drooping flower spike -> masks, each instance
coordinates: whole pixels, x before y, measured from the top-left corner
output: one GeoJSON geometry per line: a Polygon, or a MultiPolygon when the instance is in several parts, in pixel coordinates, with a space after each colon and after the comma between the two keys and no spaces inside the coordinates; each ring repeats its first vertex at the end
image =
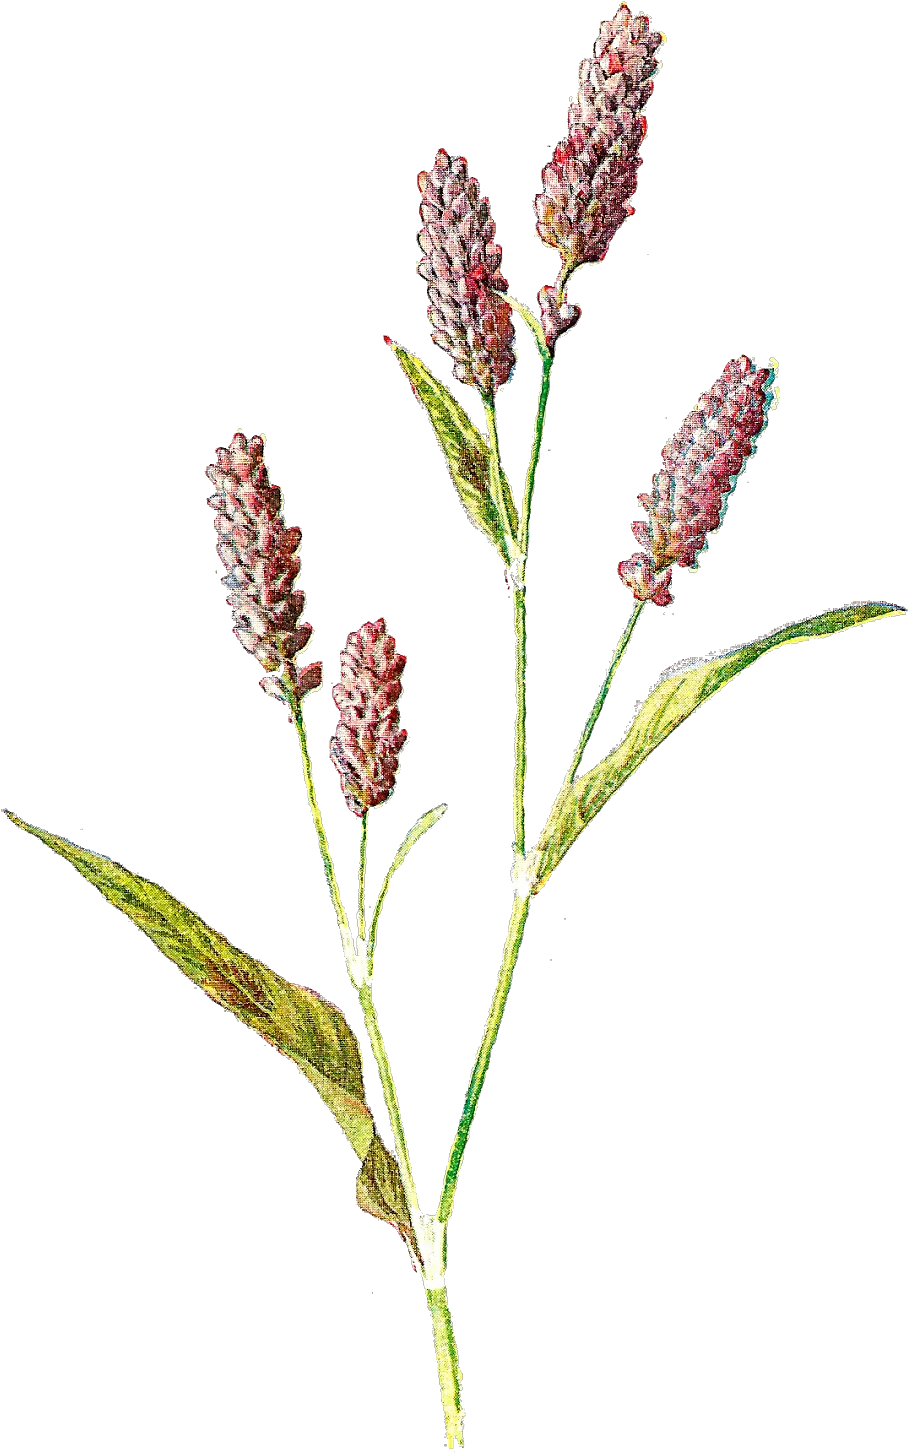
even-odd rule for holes
{"type": "Polygon", "coordinates": [[[670,604],[671,566],[695,568],[698,554],[706,547],[706,536],[720,527],[728,497],[755,446],[755,440],[764,427],[772,397],[772,368],[757,369],[747,356],[732,360],[662,450],[663,468],[654,476],[652,493],[637,496],[647,513],[647,520],[634,522],[631,529],[643,549],[618,565],[619,576],[639,600],[662,606],[670,604]]]}
{"type": "Polygon", "coordinates": [[[437,154],[432,169],[419,174],[421,230],[417,238],[423,255],[417,270],[428,286],[433,341],[455,359],[454,374],[461,382],[475,387],[488,399],[509,379],[515,364],[512,308],[500,295],[507,292],[508,283],[501,273],[501,247],[494,243],[495,229],[487,198],[481,196],[477,179],[470,177],[465,157],[450,157],[443,148],[437,154]]]}
{"type": "Polygon", "coordinates": [[[313,628],[300,620],[305,607],[305,594],[293,588],[300,566],[297,553],[302,531],[284,524],[280,489],[270,484],[263,458],[264,442],[258,435],[249,439],[237,432],[228,448],[217,449],[217,461],[205,470],[216,491],[207,502],[216,511],[217,551],[228,572],[221,582],[227,586],[234,619],[234,632],[244,649],[254,655],[269,674],[259,683],[267,693],[285,700],[280,674],[288,674],[297,700],[322,682],[322,664],[317,662],[300,671],[294,659],[307,647],[313,628]]]}
{"type": "Polygon", "coordinates": [[[341,659],[341,680],[333,689],[333,697],[340,714],[336,733],[330,744],[331,757],[339,773],[347,807],[358,817],[387,800],[394,789],[400,754],[408,733],[399,726],[398,700],[402,691],[401,678],[407,657],[397,654],[395,638],[388,633],[383,618],[349,634],[341,659]]]}
{"type": "Polygon", "coordinates": [[[579,318],[579,308],[563,304],[563,285],[570,273],[583,263],[601,261],[621,223],[635,211],[629,201],[636,188],[640,146],[647,130],[642,112],[653,90],[653,77],[659,66],[654,56],[665,37],[650,28],[647,15],[632,16],[629,6],[622,4],[611,21],[603,21],[594,48],[594,56],[581,62],[579,94],[568,111],[568,131],[542,173],[543,190],[536,197],[537,230],[543,242],[559,251],[563,263],[558,286],[542,288],[539,298],[543,324],[549,346],[579,318]]]}

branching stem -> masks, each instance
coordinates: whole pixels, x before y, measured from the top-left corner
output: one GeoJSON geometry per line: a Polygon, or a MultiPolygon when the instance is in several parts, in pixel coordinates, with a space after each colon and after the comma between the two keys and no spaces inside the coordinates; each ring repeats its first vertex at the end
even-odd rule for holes
{"type": "Polygon", "coordinates": [[[585,725],[565,780],[568,784],[574,781],[585,750],[599,717],[616,671],[628,646],[631,636],[643,609],[644,602],[636,601],[626,626],[615,648],[609,668],[585,725]]]}

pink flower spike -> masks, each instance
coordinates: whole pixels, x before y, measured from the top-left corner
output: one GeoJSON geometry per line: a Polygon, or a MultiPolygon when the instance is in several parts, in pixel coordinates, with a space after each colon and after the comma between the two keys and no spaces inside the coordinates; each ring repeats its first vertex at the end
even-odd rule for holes
{"type": "Polygon", "coordinates": [[[766,422],[772,396],[772,369],[758,369],[747,356],[731,359],[711,389],[707,391],[662,450],[663,467],[653,478],[652,493],[638,496],[648,518],[632,524],[633,535],[644,551],[619,565],[619,574],[638,599],[651,599],[658,604],[668,604],[651,593],[655,580],[674,565],[695,569],[699,553],[706,548],[707,536],[720,528],[728,500],[766,422]]]}
{"type": "Polygon", "coordinates": [[[301,565],[297,555],[302,533],[297,527],[286,528],[283,520],[281,490],[271,485],[263,458],[264,442],[258,435],[249,439],[237,432],[228,448],[217,449],[217,461],[205,471],[216,492],[207,501],[215,511],[219,555],[228,572],[221,582],[229,588],[228,602],[233,610],[234,632],[244,649],[255,656],[268,672],[280,673],[261,682],[266,693],[285,700],[280,676],[286,673],[296,682],[294,659],[307,646],[313,627],[299,619],[305,607],[305,594],[293,588],[301,565]]]}
{"type": "Polygon", "coordinates": [[[332,690],[340,715],[336,733],[330,744],[331,757],[339,773],[347,807],[358,817],[387,800],[394,790],[400,752],[406,740],[407,732],[400,728],[397,704],[402,689],[400,680],[407,658],[396,653],[396,640],[387,633],[385,621],[380,619],[350,634],[341,657],[341,680],[332,690]]]}
{"type": "Polygon", "coordinates": [[[441,148],[431,170],[419,173],[421,231],[417,239],[423,255],[417,270],[428,286],[433,341],[455,359],[454,374],[462,382],[476,387],[486,399],[510,378],[515,364],[512,306],[503,299],[509,285],[501,273],[501,248],[494,241],[496,229],[487,198],[480,195],[479,184],[469,173],[465,158],[452,158],[441,148]]]}
{"type": "Polygon", "coordinates": [[[640,146],[647,130],[642,112],[652,92],[658,64],[654,56],[665,37],[650,28],[646,15],[633,16],[626,5],[621,6],[611,21],[603,21],[592,58],[583,61],[580,68],[580,89],[568,112],[568,131],[542,173],[543,190],[536,197],[537,230],[543,242],[560,252],[565,275],[583,263],[601,261],[619,227],[634,210],[629,201],[636,188],[640,146]]]}

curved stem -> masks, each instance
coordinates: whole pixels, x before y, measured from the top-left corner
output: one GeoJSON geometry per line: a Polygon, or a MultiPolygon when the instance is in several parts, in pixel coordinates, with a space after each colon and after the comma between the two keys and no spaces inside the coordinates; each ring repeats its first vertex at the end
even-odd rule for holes
{"type": "Polygon", "coordinates": [[[547,404],[549,395],[551,372],[554,360],[553,355],[547,351],[542,358],[542,370],[538,400],[533,443],[525,481],[519,539],[519,551],[525,562],[529,547],[530,518],[536,473],[540,456],[547,404]]]}
{"type": "Polygon", "coordinates": [[[532,312],[529,307],[521,302],[514,296],[507,294],[502,294],[503,298],[522,318],[533,334],[540,353],[544,360],[547,357],[551,358],[551,353],[549,349],[541,322],[532,312]]]}
{"type": "Polygon", "coordinates": [[[506,1005],[529,911],[530,897],[520,894],[515,894],[500,970],[484,1033],[475,1061],[463,1109],[449,1159],[437,1214],[438,1220],[444,1223],[450,1218],[459,1171],[492,1053],[506,1005]]]}

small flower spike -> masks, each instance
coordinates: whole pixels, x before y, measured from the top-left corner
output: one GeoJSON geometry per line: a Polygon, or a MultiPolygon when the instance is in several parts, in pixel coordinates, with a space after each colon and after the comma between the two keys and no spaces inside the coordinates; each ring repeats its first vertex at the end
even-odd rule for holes
{"type": "Polygon", "coordinates": [[[662,450],[663,469],[654,476],[652,493],[637,496],[647,513],[647,520],[634,522],[631,529],[643,549],[618,565],[619,575],[638,600],[669,605],[672,565],[695,569],[698,554],[706,547],[706,535],[720,528],[728,497],[754,448],[756,439],[764,427],[772,397],[772,369],[757,369],[747,356],[731,360],[711,389],[705,394],[662,450]]]}
{"type": "Polygon", "coordinates": [[[393,793],[398,766],[398,756],[406,740],[406,730],[399,727],[398,701],[402,688],[400,678],[406,662],[406,656],[397,654],[395,638],[387,633],[384,618],[349,634],[341,659],[341,680],[333,689],[333,697],[340,714],[337,730],[330,744],[331,757],[341,777],[341,783],[348,809],[361,819],[370,808],[382,804],[393,793]]]}
{"type": "Polygon", "coordinates": [[[478,181],[469,176],[466,160],[439,149],[432,169],[419,174],[421,230],[417,238],[423,255],[417,270],[428,286],[433,341],[455,359],[454,374],[461,382],[475,387],[488,399],[509,379],[515,365],[512,307],[499,295],[507,292],[508,283],[501,273],[501,248],[494,243],[495,224],[490,214],[488,199],[480,196],[478,181]]]}
{"type": "MultiPolygon", "coordinates": [[[[305,607],[305,593],[292,589],[301,564],[297,556],[302,531],[284,526],[281,491],[270,484],[263,458],[264,440],[237,433],[228,448],[217,449],[217,461],[205,471],[216,492],[207,501],[216,512],[219,557],[228,571],[222,583],[227,586],[234,619],[234,632],[244,649],[255,656],[267,672],[288,674],[297,700],[321,683],[322,664],[315,662],[300,672],[293,659],[307,647],[313,627],[299,621],[305,607]]],[[[260,683],[265,692],[286,700],[280,675],[269,675],[260,683]]]]}

